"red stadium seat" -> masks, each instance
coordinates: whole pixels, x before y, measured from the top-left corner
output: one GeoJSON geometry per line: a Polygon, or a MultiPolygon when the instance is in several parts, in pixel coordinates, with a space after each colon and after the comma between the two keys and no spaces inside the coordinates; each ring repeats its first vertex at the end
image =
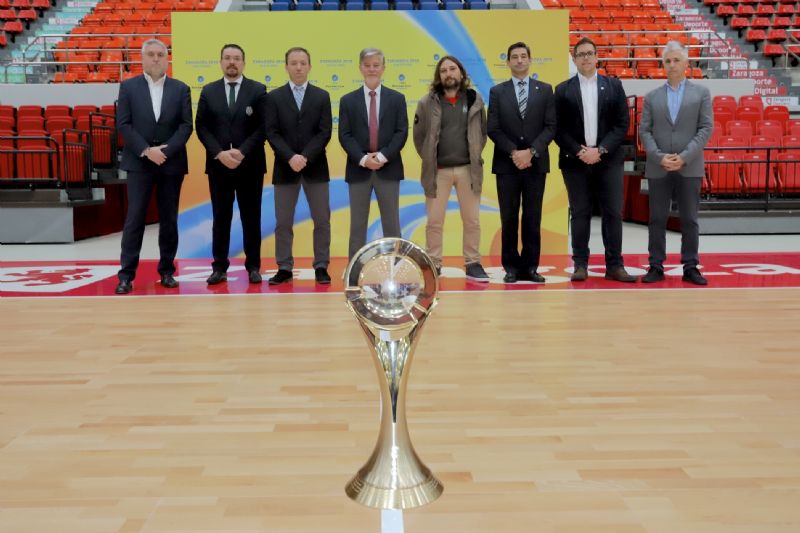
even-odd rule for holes
{"type": "Polygon", "coordinates": [[[749,139],[753,134],[754,130],[753,126],[750,122],[742,120],[733,120],[726,123],[726,135],[740,138],[749,139]]]}
{"type": "Polygon", "coordinates": [[[739,155],[734,152],[721,152],[723,153],[710,154],[706,161],[706,179],[711,193],[718,194],[733,194],[742,193],[743,185],[740,175],[740,170],[739,155]]]}
{"type": "Polygon", "coordinates": [[[52,118],[58,116],[71,116],[71,108],[66,105],[48,105],[44,110],[44,115],[45,119],[52,118]]]}
{"type": "Polygon", "coordinates": [[[38,117],[42,118],[44,115],[44,110],[42,106],[36,105],[22,105],[17,108],[17,115],[18,119],[24,117],[38,117]]]}
{"type": "Polygon", "coordinates": [[[748,152],[742,155],[743,163],[742,162],[743,184],[746,191],[752,194],[761,194],[766,193],[775,186],[770,183],[769,177],[772,165],[769,164],[766,153],[758,152],[748,152]]]}
{"type": "Polygon", "coordinates": [[[16,125],[13,117],[4,116],[0,116],[0,131],[13,131],[16,125]]]}
{"type": "Polygon", "coordinates": [[[29,180],[52,180],[57,178],[58,158],[58,151],[54,141],[50,139],[45,131],[32,131],[27,135],[18,137],[16,142],[18,152],[16,158],[16,170],[17,178],[29,180]]]}
{"type": "Polygon", "coordinates": [[[46,129],[53,138],[58,138],[63,130],[73,128],[73,121],[72,117],[66,116],[57,116],[46,120],[46,129]]]}
{"type": "Polygon", "coordinates": [[[17,128],[16,128],[20,135],[25,135],[30,134],[27,132],[44,130],[45,126],[44,117],[28,116],[23,117],[18,117],[17,122],[17,128]]]}
{"type": "Polygon", "coordinates": [[[73,118],[77,119],[81,117],[88,117],[90,113],[94,113],[98,111],[97,107],[92,105],[78,105],[73,108],[72,114],[73,118]]]}
{"type": "Polygon", "coordinates": [[[10,179],[15,176],[14,167],[14,158],[13,151],[16,147],[13,137],[13,132],[9,130],[0,130],[0,179],[10,179]]]}
{"type": "Polygon", "coordinates": [[[785,126],[784,122],[773,120],[763,120],[758,122],[757,121],[756,130],[757,135],[773,137],[779,139],[783,137],[785,130],[785,126]]]}
{"type": "Polygon", "coordinates": [[[739,120],[749,121],[752,125],[754,131],[758,121],[762,120],[762,109],[755,107],[751,107],[747,105],[741,106],[741,104],[736,113],[736,119],[739,120]]]}

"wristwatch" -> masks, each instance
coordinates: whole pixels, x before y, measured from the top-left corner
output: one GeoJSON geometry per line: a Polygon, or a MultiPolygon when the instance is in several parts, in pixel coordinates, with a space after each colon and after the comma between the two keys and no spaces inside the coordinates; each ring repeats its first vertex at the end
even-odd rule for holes
{"type": "Polygon", "coordinates": [[[529,149],[532,155],[532,157],[536,157],[537,155],[537,153],[535,149],[531,147],[530,149],[529,149]]]}
{"type": "Polygon", "coordinates": [[[598,151],[600,155],[604,155],[608,153],[608,150],[603,146],[599,146],[598,149],[598,151]]]}

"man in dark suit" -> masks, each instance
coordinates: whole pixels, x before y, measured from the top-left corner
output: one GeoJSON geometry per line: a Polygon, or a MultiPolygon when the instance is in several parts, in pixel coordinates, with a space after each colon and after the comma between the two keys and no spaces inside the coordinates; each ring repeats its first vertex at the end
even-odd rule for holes
{"type": "Polygon", "coordinates": [[[275,255],[279,270],[268,282],[273,285],[291,281],[294,261],[292,252],[294,215],[301,185],[308,202],[314,226],[313,237],[315,280],[321,284],[329,284],[331,279],[327,270],[330,259],[330,229],[329,172],[325,149],[332,135],[332,114],[330,97],[328,92],[309,83],[308,76],[311,68],[309,51],[300,47],[289,48],[285,55],[285,67],[291,81],[271,92],[268,102],[267,125],[267,138],[275,153],[275,164],[273,178],[276,222],[275,235],[275,255]]]}
{"type": "Polygon", "coordinates": [[[366,244],[368,219],[372,190],[376,192],[384,237],[400,237],[399,204],[399,183],[404,177],[404,168],[400,152],[406,142],[408,134],[408,118],[405,98],[402,94],[382,85],[381,78],[385,68],[385,60],[382,52],[374,47],[360,51],[359,68],[364,80],[364,86],[343,96],[340,101],[339,120],[339,140],[347,155],[345,178],[349,186],[350,218],[349,257],[352,258],[359,249],[366,244]]]}
{"type": "Polygon", "coordinates": [[[186,144],[192,132],[191,99],[189,86],[180,81],[167,77],[168,47],[158,39],[144,41],[142,48],[142,59],[144,74],[122,82],[119,91],[116,121],[119,133],[125,140],[120,168],[127,173],[128,209],[121,244],[121,268],[118,274],[117,294],[127,294],[132,290],[143,239],[146,212],[153,186],[156,190],[159,218],[159,237],[160,259],[158,266],[161,285],[167,288],[177,288],[179,283],[172,277],[176,269],[174,263],[178,245],[178,229],[177,222],[180,191],[183,179],[188,170],[186,144]]]}
{"type": "Polygon", "coordinates": [[[699,234],[698,213],[702,178],[705,171],[703,150],[710,138],[714,122],[711,96],[707,87],[686,80],[685,70],[688,66],[688,52],[678,41],[669,41],[664,49],[662,58],[668,81],[664,86],[654,89],[645,96],[639,134],[647,155],[645,173],[648,183],[650,217],[649,224],[649,270],[642,280],[645,284],[664,280],[663,262],[666,258],[666,225],[673,196],[677,198],[681,227],[681,262],[683,266],[683,281],[698,285],[707,285],[707,279],[699,272],[699,234]]]}
{"type": "Polygon", "coordinates": [[[589,241],[594,194],[598,197],[602,213],[602,236],[605,249],[606,279],[624,282],[635,282],[637,278],[625,272],[622,254],[622,215],[624,154],[620,146],[627,132],[630,120],[625,92],[618,79],[597,75],[597,51],[595,43],[591,39],[583,38],[573,48],[573,59],[578,71],[577,75],[558,85],[555,91],[555,100],[558,122],[555,140],[560,148],[559,167],[562,171],[569,198],[574,271],[571,277],[572,281],[584,281],[588,278],[589,241]]]}
{"type": "Polygon", "coordinates": [[[546,175],[549,171],[549,159],[548,146],[555,136],[556,118],[552,87],[530,76],[530,49],[525,43],[519,42],[508,47],[507,62],[512,74],[512,79],[491,88],[487,122],[488,135],[495,144],[493,157],[492,172],[496,174],[498,197],[501,216],[501,260],[506,273],[504,279],[505,283],[513,283],[520,279],[544,284],[545,280],[538,272],[541,245],[540,226],[546,175]],[[522,252],[518,250],[520,215],[520,204],[522,208],[522,252]]]}
{"type": "Polygon", "coordinates": [[[220,63],[224,78],[206,85],[202,90],[197,109],[196,126],[198,137],[206,149],[205,171],[208,176],[213,215],[212,242],[213,264],[207,283],[213,285],[226,281],[229,262],[230,233],[232,220],[234,199],[238,202],[242,227],[246,267],[249,283],[261,283],[260,265],[261,245],[261,202],[266,163],[264,148],[266,137],[265,121],[267,96],[265,85],[244,77],[245,53],[239,45],[227,44],[222,47],[220,63]]]}

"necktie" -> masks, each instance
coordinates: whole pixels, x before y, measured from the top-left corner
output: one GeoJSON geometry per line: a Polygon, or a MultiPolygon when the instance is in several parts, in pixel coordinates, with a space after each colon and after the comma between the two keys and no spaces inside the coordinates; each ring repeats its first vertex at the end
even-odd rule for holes
{"type": "Polygon", "coordinates": [[[520,114],[523,119],[525,118],[526,109],[528,100],[526,92],[526,81],[518,81],[518,103],[520,114]]]}
{"type": "Polygon", "coordinates": [[[370,91],[369,94],[370,98],[369,117],[369,136],[370,152],[376,152],[378,149],[378,123],[377,110],[376,91],[370,91]]]}
{"type": "Polygon", "coordinates": [[[296,102],[298,110],[300,110],[302,105],[302,103],[304,96],[304,87],[300,86],[300,87],[295,86],[294,89],[294,98],[296,102]]]}
{"type": "Polygon", "coordinates": [[[229,88],[229,95],[228,100],[229,108],[233,108],[234,104],[235,104],[236,96],[235,92],[237,83],[235,82],[228,82],[229,88]]]}

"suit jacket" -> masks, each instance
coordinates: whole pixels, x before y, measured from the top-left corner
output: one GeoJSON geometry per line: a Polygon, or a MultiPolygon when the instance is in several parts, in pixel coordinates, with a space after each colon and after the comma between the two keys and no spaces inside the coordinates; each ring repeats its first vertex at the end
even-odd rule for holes
{"type": "Polygon", "coordinates": [[[192,114],[190,88],[184,83],[168,76],[165,80],[159,120],[155,121],[149,87],[143,74],[120,83],[116,119],[118,132],[125,140],[120,168],[133,172],[152,172],[156,171],[167,174],[184,175],[188,172],[186,144],[192,132],[192,114]],[[167,160],[159,167],[141,155],[147,147],[167,144],[164,150],[167,160]]]}
{"type": "Polygon", "coordinates": [[[651,91],[644,98],[643,110],[639,130],[640,138],[647,154],[645,172],[646,178],[663,178],[669,173],[661,167],[661,161],[666,154],[678,153],[686,164],[677,172],[684,177],[702,177],[705,171],[704,166],[703,150],[709,139],[713,128],[713,113],[710,93],[706,87],[695,84],[686,80],[683,98],[676,122],[672,122],[667,102],[667,93],[665,85],[651,91]]]}
{"type": "Polygon", "coordinates": [[[266,161],[264,147],[266,136],[265,120],[267,95],[265,85],[244,77],[233,108],[228,107],[228,87],[224,77],[203,87],[198,104],[196,118],[196,127],[198,138],[206,149],[205,174],[214,174],[232,172],[215,158],[220,152],[232,148],[238,148],[245,157],[243,161],[233,172],[263,175],[266,171],[266,161]]]}
{"type": "MultiPolygon", "coordinates": [[[[630,121],[629,112],[625,92],[619,79],[597,75],[597,101],[598,105],[597,116],[598,120],[596,146],[605,148],[608,153],[601,156],[601,160],[597,165],[617,165],[623,163],[624,155],[621,145],[627,133],[630,121]]],[[[555,140],[560,149],[559,169],[580,169],[588,166],[577,157],[582,145],[586,145],[584,129],[583,105],[579,77],[576,75],[558,85],[555,90],[555,104],[558,121],[555,140]]]]}
{"type": "MultiPolygon", "coordinates": [[[[339,118],[339,141],[347,155],[345,178],[347,182],[367,181],[373,171],[358,164],[369,151],[369,134],[368,115],[363,86],[341,97],[340,101],[339,118]]],[[[383,85],[381,89],[379,117],[379,131],[378,150],[389,160],[376,174],[383,179],[404,180],[404,168],[400,152],[405,144],[408,134],[408,118],[405,97],[400,93],[383,85]]]]}
{"type": "Polygon", "coordinates": [[[524,120],[519,111],[516,92],[513,81],[509,80],[491,88],[487,122],[488,135],[495,144],[493,157],[492,172],[496,174],[504,174],[520,172],[514,164],[510,156],[512,151],[533,148],[538,155],[532,159],[533,166],[525,172],[545,173],[550,172],[548,146],[555,136],[556,128],[556,117],[552,87],[547,83],[531,78],[529,84],[529,91],[526,114],[524,120]]]}
{"type": "Polygon", "coordinates": [[[267,107],[267,138],[275,153],[275,161],[273,175],[273,184],[297,183],[301,176],[310,182],[329,182],[329,169],[325,150],[332,134],[332,114],[330,97],[328,92],[309,83],[306,88],[302,103],[302,108],[298,110],[291,84],[288,83],[270,92],[267,107]],[[300,173],[294,172],[287,162],[297,153],[307,158],[307,165],[300,173]]]}

